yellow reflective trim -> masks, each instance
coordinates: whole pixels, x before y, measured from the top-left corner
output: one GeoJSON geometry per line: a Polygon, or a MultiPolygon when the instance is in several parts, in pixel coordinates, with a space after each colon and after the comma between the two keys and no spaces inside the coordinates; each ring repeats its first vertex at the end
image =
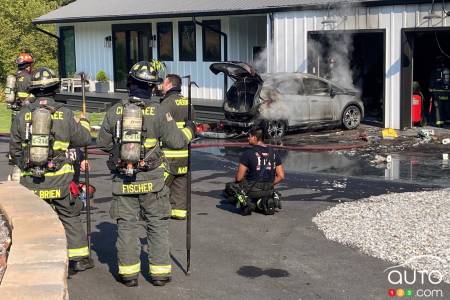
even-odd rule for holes
{"type": "Polygon", "coordinates": [[[69,258],[78,257],[84,257],[89,256],[89,250],[87,246],[79,248],[68,249],[68,256],[69,258]]]}
{"type": "Polygon", "coordinates": [[[144,148],[152,148],[156,146],[158,141],[157,139],[153,138],[147,138],[146,140],[145,138],[144,144],[144,148]]]}
{"type": "MultiPolygon", "coordinates": [[[[74,169],[72,165],[70,164],[65,164],[62,168],[55,172],[47,172],[43,175],[46,177],[51,177],[58,176],[66,174],[74,173],[74,169]]],[[[25,172],[21,172],[21,177],[26,176],[31,176],[32,174],[33,173],[29,172],[23,171],[25,172]]]]}
{"type": "Polygon", "coordinates": [[[182,167],[178,167],[177,172],[177,174],[186,174],[188,170],[188,167],[186,166],[182,167]]]}
{"type": "Polygon", "coordinates": [[[176,209],[172,209],[171,212],[171,216],[174,217],[186,218],[187,214],[187,211],[186,210],[176,209]]]}
{"type": "Polygon", "coordinates": [[[180,129],[184,128],[185,124],[185,122],[183,121],[181,122],[176,122],[178,128],[180,129]]]}
{"type": "Polygon", "coordinates": [[[167,158],[184,158],[188,157],[188,150],[163,150],[164,153],[167,158]]]}
{"type": "Polygon", "coordinates": [[[19,98],[26,98],[30,96],[30,94],[26,92],[18,92],[17,95],[19,98]]]}
{"type": "Polygon", "coordinates": [[[171,272],[171,265],[151,265],[150,263],[150,274],[153,275],[161,275],[170,274],[171,272]]]}
{"type": "Polygon", "coordinates": [[[130,265],[119,265],[119,274],[122,275],[132,275],[140,272],[140,262],[136,263],[138,264],[130,265]]]}
{"type": "Polygon", "coordinates": [[[68,149],[69,145],[69,142],[59,141],[54,141],[53,146],[53,150],[64,150],[64,151],[68,149]]]}
{"type": "Polygon", "coordinates": [[[89,122],[84,120],[80,120],[80,125],[89,131],[91,130],[90,124],[89,122]]]}
{"type": "Polygon", "coordinates": [[[171,174],[165,171],[163,175],[164,176],[164,180],[168,180],[167,179],[170,175],[171,174]]]}
{"type": "Polygon", "coordinates": [[[57,78],[53,78],[49,79],[46,79],[34,81],[32,81],[31,85],[33,86],[42,84],[46,84],[50,83],[59,82],[59,79],[57,78]]]}
{"type": "Polygon", "coordinates": [[[188,128],[185,128],[181,129],[184,135],[187,137],[188,141],[192,140],[193,137],[192,134],[191,130],[188,128]]]}

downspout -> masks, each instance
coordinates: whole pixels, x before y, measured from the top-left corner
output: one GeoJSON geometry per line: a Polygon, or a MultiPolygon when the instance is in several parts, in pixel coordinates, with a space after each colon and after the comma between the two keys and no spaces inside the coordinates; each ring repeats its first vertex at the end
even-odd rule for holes
{"type": "MultiPolygon", "coordinates": [[[[227,34],[221,31],[204,24],[203,23],[196,20],[195,17],[192,17],[192,22],[197,25],[201,26],[202,28],[206,28],[223,36],[224,42],[224,62],[228,61],[228,38],[227,34]]],[[[224,74],[224,84],[223,99],[225,99],[228,88],[228,83],[227,76],[228,75],[224,74]]]]}
{"type": "Polygon", "coordinates": [[[269,35],[268,48],[267,71],[265,72],[269,73],[273,71],[272,64],[273,66],[274,54],[274,47],[273,43],[274,39],[274,20],[273,13],[271,12],[268,14],[269,18],[269,35]]]}
{"type": "Polygon", "coordinates": [[[56,39],[57,41],[57,48],[58,66],[58,73],[60,77],[61,75],[61,61],[60,52],[61,42],[60,37],[56,35],[38,27],[37,24],[33,24],[34,28],[34,29],[51,37],[56,39]]]}

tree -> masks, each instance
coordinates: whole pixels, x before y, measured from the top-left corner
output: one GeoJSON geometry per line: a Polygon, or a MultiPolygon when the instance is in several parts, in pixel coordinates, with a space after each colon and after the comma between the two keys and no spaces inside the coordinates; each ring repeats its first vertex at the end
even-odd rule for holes
{"type": "MultiPolygon", "coordinates": [[[[41,66],[47,66],[53,69],[57,70],[57,43],[56,39],[37,31],[31,21],[36,18],[50,11],[55,9],[60,5],[66,4],[70,1],[22,0],[0,0],[0,37],[0,82],[3,82],[8,74],[16,73],[15,59],[20,51],[28,51],[32,53],[36,61],[36,67],[41,66]]],[[[56,29],[54,25],[39,26],[44,29],[50,32],[54,33],[56,29]]]]}

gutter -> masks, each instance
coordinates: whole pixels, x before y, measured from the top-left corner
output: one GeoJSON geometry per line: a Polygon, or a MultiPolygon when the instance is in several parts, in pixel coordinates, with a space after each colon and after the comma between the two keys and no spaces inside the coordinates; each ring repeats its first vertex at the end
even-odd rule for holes
{"type": "MultiPolygon", "coordinates": [[[[228,38],[227,34],[223,32],[205,24],[196,20],[194,15],[192,18],[192,22],[197,25],[201,26],[202,28],[206,28],[223,36],[224,40],[224,60],[222,61],[227,62],[228,60],[228,38]]],[[[228,80],[227,78],[228,76],[224,74],[224,82],[223,99],[225,99],[228,88],[228,80]]]]}

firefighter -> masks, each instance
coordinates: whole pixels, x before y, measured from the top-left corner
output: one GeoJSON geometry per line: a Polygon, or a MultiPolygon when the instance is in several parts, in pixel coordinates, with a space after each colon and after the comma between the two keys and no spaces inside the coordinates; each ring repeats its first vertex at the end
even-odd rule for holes
{"type": "MultiPolygon", "coordinates": [[[[32,74],[32,67],[34,60],[30,53],[23,52],[18,55],[15,61],[17,65],[17,71],[15,75],[8,76],[6,86],[6,96],[9,110],[11,108],[11,126],[16,116],[22,107],[28,104],[33,97],[33,96],[28,90],[30,86],[31,82],[32,74]]],[[[10,179],[16,180],[17,176],[14,175],[19,171],[17,167],[14,167],[10,176],[10,179]]],[[[9,162],[12,166],[14,163],[11,158],[11,154],[9,154],[9,162]]],[[[10,130],[11,133],[12,126],[10,130]]]]}
{"type": "MultiPolygon", "coordinates": [[[[186,192],[187,188],[188,151],[187,147],[179,150],[173,149],[164,144],[162,146],[164,154],[168,162],[167,170],[169,174],[166,180],[166,183],[170,190],[170,202],[172,207],[171,214],[171,219],[185,220],[187,213],[186,206],[187,196],[186,192]]],[[[165,96],[161,98],[161,107],[170,112],[177,124],[178,128],[183,128],[188,117],[188,99],[187,99],[181,95],[181,79],[178,75],[172,74],[168,74],[165,79],[162,85],[162,89],[165,96]]],[[[192,119],[195,119],[195,114],[192,109],[192,119]]]]}
{"type": "Polygon", "coordinates": [[[235,177],[235,182],[227,183],[224,192],[224,196],[232,203],[241,209],[242,215],[250,215],[253,211],[257,211],[267,215],[274,214],[276,208],[281,209],[281,205],[280,194],[273,188],[285,178],[284,168],[281,161],[279,154],[273,150],[273,148],[264,144],[263,135],[263,129],[255,126],[250,129],[248,137],[248,142],[252,147],[242,154],[235,177]]]}
{"type": "Polygon", "coordinates": [[[429,89],[432,94],[432,100],[435,111],[435,122],[436,126],[440,127],[446,123],[450,123],[450,101],[449,97],[450,89],[450,69],[446,66],[444,56],[438,56],[436,65],[434,69],[431,74],[431,78],[429,86],[429,89]]]}
{"type": "Polygon", "coordinates": [[[14,161],[21,168],[20,183],[50,204],[55,210],[64,226],[68,244],[68,254],[71,271],[83,271],[93,267],[93,263],[89,258],[88,244],[80,216],[82,202],[78,199],[71,196],[69,187],[74,175],[74,169],[71,161],[67,154],[68,147],[82,147],[88,145],[91,140],[89,122],[83,118],[76,122],[72,111],[55,102],[54,98],[56,91],[60,85],[60,80],[51,69],[43,67],[36,70],[33,75],[29,91],[36,96],[35,100],[27,106],[20,110],[12,126],[10,148],[14,161]]]}
{"type": "Polygon", "coordinates": [[[163,153],[160,147],[160,141],[172,149],[184,149],[192,138],[195,131],[195,126],[188,122],[184,128],[179,129],[171,114],[163,109],[157,100],[151,100],[151,91],[154,85],[162,81],[152,72],[149,63],[143,61],[135,64],[131,69],[128,76],[128,85],[129,97],[116,104],[107,112],[99,133],[97,140],[98,147],[110,154],[107,164],[113,175],[112,188],[113,199],[110,211],[111,217],[116,220],[118,228],[118,235],[116,245],[118,253],[118,266],[121,283],[129,287],[137,286],[140,269],[140,258],[141,246],[138,238],[139,218],[142,218],[146,225],[148,248],[149,271],[152,284],[156,286],[163,286],[171,280],[171,264],[169,252],[169,230],[170,212],[169,191],[164,181],[163,153]]]}

